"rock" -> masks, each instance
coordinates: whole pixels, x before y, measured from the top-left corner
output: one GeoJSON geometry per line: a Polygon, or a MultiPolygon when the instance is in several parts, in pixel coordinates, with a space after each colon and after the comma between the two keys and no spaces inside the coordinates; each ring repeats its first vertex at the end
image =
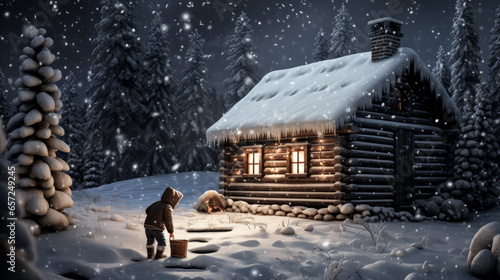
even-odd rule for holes
{"type": "Polygon", "coordinates": [[[46,37],[44,42],[43,47],[48,48],[50,48],[53,44],[54,42],[52,38],[50,37],[46,37]]]}
{"type": "Polygon", "coordinates": [[[494,258],[493,254],[490,250],[486,249],[482,249],[474,258],[472,261],[470,268],[471,268],[471,272],[474,276],[482,278],[491,274],[495,271],[497,264],[496,265],[497,260],[494,258]]]}
{"type": "Polygon", "coordinates": [[[326,221],[331,221],[335,220],[335,217],[331,214],[327,214],[323,216],[323,220],[326,221]]]}
{"type": "Polygon", "coordinates": [[[72,216],[67,213],[63,211],[61,213],[66,216],[67,220],[68,218],[69,225],[74,225],[75,223],[75,222],[72,216]]]}
{"type": "Polygon", "coordinates": [[[492,244],[491,251],[493,254],[496,260],[499,260],[500,258],[500,234],[496,234],[498,235],[495,235],[492,241],[492,244]]]}
{"type": "Polygon", "coordinates": [[[26,212],[25,214],[31,214],[39,216],[42,216],[46,214],[49,208],[49,205],[46,199],[45,199],[41,190],[32,188],[27,189],[16,189],[16,198],[19,204],[23,206],[26,212]]]}
{"type": "Polygon", "coordinates": [[[36,87],[42,84],[42,80],[35,76],[28,74],[24,74],[21,78],[21,80],[25,87],[29,88],[34,87],[36,87]]]}
{"type": "Polygon", "coordinates": [[[301,208],[295,207],[292,209],[292,213],[296,215],[302,214],[303,212],[301,208]]]}
{"type": "Polygon", "coordinates": [[[285,246],[285,245],[281,240],[277,240],[272,243],[272,247],[280,248],[284,248],[285,246]]]}
{"type": "Polygon", "coordinates": [[[288,226],[284,228],[280,231],[281,234],[286,235],[293,235],[295,234],[295,230],[292,227],[288,226]]]}
{"type": "Polygon", "coordinates": [[[64,167],[61,163],[61,162],[54,158],[47,156],[48,157],[43,157],[42,159],[49,167],[51,171],[59,171],[63,170],[63,166],[64,167]]]}
{"type": "Polygon", "coordinates": [[[52,176],[54,179],[54,185],[57,190],[63,190],[68,188],[72,185],[72,181],[71,177],[67,174],[60,171],[52,171],[52,176]]]}
{"type": "Polygon", "coordinates": [[[286,204],[282,205],[280,206],[282,207],[280,207],[282,211],[287,212],[292,212],[292,210],[291,206],[290,206],[286,204]]]}
{"type": "Polygon", "coordinates": [[[33,165],[31,165],[29,176],[34,179],[44,180],[48,180],[51,176],[51,172],[49,167],[45,162],[38,160],[36,161],[35,161],[33,165]]]}
{"type": "MultiPolygon", "coordinates": [[[[53,126],[57,126],[59,123],[59,119],[60,119],[58,114],[53,112],[50,113],[46,114],[45,114],[43,118],[49,125],[53,126]]],[[[54,108],[55,110],[59,110],[60,109],[54,108]]],[[[48,125],[47,127],[49,127],[48,125]]]]}
{"type": "Polygon", "coordinates": [[[27,126],[31,126],[42,121],[43,117],[42,113],[39,110],[35,109],[31,109],[24,117],[24,124],[27,126]]]}
{"type": "Polygon", "coordinates": [[[355,211],[359,213],[363,213],[365,211],[369,211],[371,210],[371,206],[366,204],[360,204],[355,207],[355,211]]]}
{"type": "Polygon", "coordinates": [[[275,214],[277,216],[286,216],[286,213],[283,211],[276,211],[275,214]]]}
{"type": "Polygon", "coordinates": [[[29,166],[34,163],[34,159],[33,155],[21,154],[17,157],[17,161],[20,165],[29,166]]]}
{"type": "Polygon", "coordinates": [[[427,202],[424,208],[427,213],[431,216],[435,216],[439,214],[441,209],[440,208],[434,200],[431,200],[427,202]]]}
{"type": "Polygon", "coordinates": [[[318,214],[314,216],[314,220],[323,220],[323,215],[322,214],[318,214]]]}
{"type": "Polygon", "coordinates": [[[53,112],[55,109],[55,102],[53,98],[48,94],[44,92],[40,92],[39,94],[38,92],[36,99],[38,104],[42,109],[45,112],[53,112]]]}
{"type": "Polygon", "coordinates": [[[38,138],[45,139],[49,139],[52,133],[51,129],[47,128],[41,128],[36,131],[36,135],[38,138]]]}
{"type": "Polygon", "coordinates": [[[374,206],[376,207],[372,207],[372,212],[373,214],[377,214],[380,213],[381,209],[379,206],[374,206]]]}
{"type": "Polygon", "coordinates": [[[36,140],[32,140],[25,142],[23,145],[23,151],[25,154],[32,155],[36,155],[44,157],[44,156],[48,156],[48,151],[47,146],[43,142],[36,140]]]}
{"type": "Polygon", "coordinates": [[[471,242],[468,255],[467,262],[468,266],[471,267],[472,261],[475,257],[481,250],[486,249],[491,250],[492,248],[493,239],[496,235],[500,234],[500,222],[492,222],[487,224],[480,229],[478,231],[474,236],[471,242]]]}
{"type": "Polygon", "coordinates": [[[405,250],[401,248],[397,248],[391,251],[391,255],[397,257],[404,257],[406,254],[406,250],[405,250]]]}
{"type": "MultiPolygon", "coordinates": [[[[269,209],[267,213],[267,215],[274,215],[275,214],[275,210],[271,209],[269,209]]],[[[229,209],[233,210],[230,208],[229,208],[229,209]]]]}
{"type": "Polygon", "coordinates": [[[339,215],[336,215],[335,219],[341,221],[342,221],[348,218],[346,215],[342,214],[337,214],[339,215]]]}
{"type": "Polygon", "coordinates": [[[45,227],[51,227],[56,230],[60,230],[64,229],[69,226],[69,222],[65,215],[58,211],[51,208],[49,208],[46,215],[42,216],[38,221],[39,224],[45,227]]]}
{"type": "Polygon", "coordinates": [[[295,217],[297,216],[293,213],[287,213],[286,216],[289,217],[295,217]]]}
{"type": "Polygon", "coordinates": [[[55,71],[54,69],[54,75],[50,77],[50,78],[46,80],[46,83],[55,83],[59,81],[62,77],[62,74],[60,70],[56,69],[55,71]]]}
{"type": "Polygon", "coordinates": [[[318,214],[325,215],[329,213],[327,208],[322,208],[318,210],[318,214]]]}
{"type": "Polygon", "coordinates": [[[345,203],[340,209],[340,213],[346,215],[350,215],[354,214],[355,210],[355,209],[352,203],[345,203]]]}
{"type": "Polygon", "coordinates": [[[55,55],[52,54],[49,49],[45,48],[37,54],[36,55],[37,61],[43,65],[51,65],[55,59],[55,55]]]}
{"type": "Polygon", "coordinates": [[[23,90],[19,92],[18,97],[19,101],[25,103],[23,102],[28,102],[34,100],[36,97],[36,93],[33,91],[27,90],[23,90]]]}
{"type": "Polygon", "coordinates": [[[37,181],[33,179],[28,177],[23,177],[25,178],[20,178],[17,182],[18,187],[25,188],[33,187],[37,186],[37,181]]]}
{"type": "Polygon", "coordinates": [[[363,216],[361,217],[367,217],[371,216],[371,212],[369,211],[363,211],[361,215],[363,216]]]}
{"type": "Polygon", "coordinates": [[[328,205],[327,209],[330,214],[338,214],[339,212],[339,210],[337,206],[333,205],[328,205]]]}
{"type": "Polygon", "coordinates": [[[275,211],[280,211],[281,209],[282,208],[278,205],[276,204],[272,204],[274,205],[271,205],[271,209],[275,211]]]}
{"type": "Polygon", "coordinates": [[[308,218],[308,216],[304,214],[298,214],[297,217],[300,218],[308,218]]]}
{"type": "Polygon", "coordinates": [[[55,191],[55,194],[51,197],[48,200],[50,207],[55,209],[56,210],[64,210],[64,209],[73,207],[74,203],[70,196],[63,192],[59,191],[55,191]]]}
{"type": "Polygon", "coordinates": [[[447,217],[452,221],[461,221],[466,219],[469,214],[469,211],[465,205],[463,201],[455,199],[446,199],[441,206],[441,212],[446,214],[447,217]]]}
{"type": "Polygon", "coordinates": [[[37,71],[40,76],[42,76],[43,80],[47,80],[48,79],[54,75],[54,69],[52,67],[48,66],[44,66],[40,68],[39,67],[38,71],[37,71]]]}
{"type": "Polygon", "coordinates": [[[304,210],[303,209],[302,213],[308,216],[316,216],[318,212],[318,210],[314,208],[308,208],[304,210]]]}
{"type": "Polygon", "coordinates": [[[312,232],[314,230],[314,226],[310,224],[308,225],[304,228],[304,231],[312,232]]]}
{"type": "Polygon", "coordinates": [[[109,220],[117,222],[124,222],[126,221],[124,217],[118,214],[113,214],[109,219],[109,220]]]}
{"type": "Polygon", "coordinates": [[[28,57],[22,62],[20,67],[22,71],[28,72],[35,71],[39,68],[39,64],[34,60],[33,59],[28,57]]]}
{"type": "MultiPolygon", "coordinates": [[[[61,136],[61,137],[65,135],[65,130],[60,126],[52,126],[49,128],[50,130],[54,135],[61,136]]],[[[51,136],[49,135],[47,138],[48,138],[51,136]]],[[[229,200],[228,201],[229,203],[229,200]]]]}
{"type": "Polygon", "coordinates": [[[44,189],[42,189],[43,194],[44,198],[47,198],[45,199],[52,197],[55,193],[55,187],[52,186],[52,187],[44,189]]]}
{"type": "Polygon", "coordinates": [[[31,234],[35,236],[40,234],[41,233],[40,226],[34,221],[30,219],[21,219],[20,222],[24,224],[31,234]]]}

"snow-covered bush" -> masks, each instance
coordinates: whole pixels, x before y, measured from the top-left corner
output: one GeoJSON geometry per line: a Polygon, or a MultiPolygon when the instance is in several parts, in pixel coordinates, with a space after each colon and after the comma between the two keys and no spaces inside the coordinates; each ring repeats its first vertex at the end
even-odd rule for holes
{"type": "Polygon", "coordinates": [[[57,138],[64,135],[66,131],[58,124],[61,117],[59,111],[63,105],[61,101],[61,92],[56,84],[62,77],[61,71],[52,69],[51,65],[55,59],[55,55],[51,53],[50,48],[54,42],[50,37],[45,37],[46,29],[31,29],[26,37],[31,40],[30,45],[24,48],[21,56],[20,77],[14,84],[21,90],[13,102],[18,108],[18,112],[9,122],[6,127],[9,137],[7,144],[9,160],[13,161],[17,178],[16,194],[19,207],[23,209],[23,218],[34,220],[41,226],[59,230],[66,228],[73,221],[61,211],[72,206],[71,191],[72,178],[63,171],[69,171],[69,165],[56,155],[57,151],[69,153],[71,148],[63,141],[57,138]]]}

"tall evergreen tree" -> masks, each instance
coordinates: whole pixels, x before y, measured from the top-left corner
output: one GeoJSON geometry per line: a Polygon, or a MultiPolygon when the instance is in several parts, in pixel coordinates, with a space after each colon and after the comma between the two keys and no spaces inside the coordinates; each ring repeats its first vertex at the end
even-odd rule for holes
{"type": "Polygon", "coordinates": [[[153,175],[164,174],[170,172],[176,161],[175,133],[174,125],[176,121],[177,112],[175,100],[175,91],[171,63],[169,57],[170,53],[166,27],[162,22],[161,15],[157,13],[151,24],[149,41],[143,64],[143,75],[142,90],[146,100],[145,104],[149,113],[143,125],[145,132],[143,138],[147,148],[143,154],[143,160],[141,164],[141,172],[149,176],[153,175]]]}
{"type": "Polygon", "coordinates": [[[495,131],[494,134],[500,142],[500,110],[498,110],[500,103],[500,6],[496,9],[494,26],[490,32],[491,36],[490,41],[490,53],[488,63],[489,69],[487,81],[488,82],[489,98],[492,102],[492,106],[497,109],[494,118],[496,122],[494,123],[495,127],[495,131]]]}
{"type": "Polygon", "coordinates": [[[243,11],[235,23],[235,28],[230,40],[230,46],[228,52],[228,56],[227,60],[229,63],[225,70],[229,73],[229,78],[225,79],[223,83],[226,89],[225,98],[225,109],[228,110],[243,97],[247,95],[250,90],[259,82],[261,78],[259,68],[256,59],[256,53],[258,49],[255,45],[252,38],[253,30],[249,19],[243,11]]]}
{"type": "MultiPolygon", "coordinates": [[[[90,84],[86,94],[90,97],[91,106],[87,117],[88,121],[86,129],[90,134],[90,140],[87,144],[86,153],[97,153],[96,149],[102,146],[104,157],[104,166],[102,178],[102,183],[109,183],[117,180],[130,178],[138,174],[137,168],[141,156],[139,152],[140,144],[137,138],[142,132],[140,127],[145,111],[142,96],[140,92],[141,77],[139,56],[141,52],[141,47],[137,35],[138,23],[134,9],[137,5],[137,0],[122,1],[118,0],[101,0],[101,21],[95,25],[98,34],[94,41],[95,47],[93,53],[94,60],[91,67],[90,84]]],[[[89,160],[91,157],[84,156],[89,160]]]]}
{"type": "Polygon", "coordinates": [[[9,100],[7,95],[8,93],[6,88],[5,79],[4,73],[0,70],[0,118],[2,119],[4,127],[6,125],[14,113],[13,106],[9,100]]]}
{"type": "Polygon", "coordinates": [[[207,80],[207,69],[206,62],[202,48],[205,42],[196,29],[190,36],[190,44],[186,52],[183,73],[183,77],[179,85],[177,99],[180,115],[180,136],[178,139],[180,170],[185,171],[202,170],[213,169],[215,165],[215,151],[207,146],[205,133],[208,127],[214,123],[213,117],[216,97],[214,95],[214,90],[207,80]]]}
{"type": "Polygon", "coordinates": [[[456,13],[453,21],[452,32],[451,34],[453,39],[451,49],[451,58],[450,58],[452,78],[451,83],[450,92],[452,99],[460,110],[462,110],[467,102],[472,109],[474,106],[474,98],[476,94],[476,87],[480,80],[479,63],[481,59],[479,55],[480,49],[478,43],[478,35],[474,17],[474,12],[471,0],[457,0],[456,5],[456,13]]]}
{"type": "Polygon", "coordinates": [[[440,46],[438,50],[437,57],[436,66],[431,70],[434,75],[441,83],[448,92],[449,87],[450,89],[451,83],[451,73],[449,64],[449,60],[448,56],[446,52],[442,46],[440,46]]]}
{"type": "Polygon", "coordinates": [[[324,60],[328,59],[329,55],[329,48],[328,43],[329,43],[325,33],[321,27],[315,38],[313,54],[312,55],[313,62],[323,61],[324,60]]]}
{"type": "Polygon", "coordinates": [[[64,105],[60,113],[66,117],[61,119],[61,124],[65,129],[65,134],[62,139],[71,147],[71,153],[66,155],[62,154],[61,158],[65,159],[70,167],[68,174],[73,178],[73,188],[80,188],[83,177],[83,149],[85,137],[83,120],[85,115],[84,109],[77,100],[79,96],[75,86],[76,78],[73,72],[70,72],[66,78],[66,82],[62,87],[62,91],[64,94],[61,99],[64,105]]]}
{"type": "Polygon", "coordinates": [[[331,37],[330,58],[336,58],[352,54],[359,52],[356,46],[355,47],[356,35],[354,30],[354,26],[352,22],[352,18],[349,14],[344,4],[343,3],[340,9],[335,17],[335,25],[331,37]]]}

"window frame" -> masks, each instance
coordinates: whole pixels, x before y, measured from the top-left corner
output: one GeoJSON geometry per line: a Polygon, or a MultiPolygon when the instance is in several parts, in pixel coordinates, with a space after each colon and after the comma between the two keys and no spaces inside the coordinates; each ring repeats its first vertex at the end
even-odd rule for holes
{"type": "MultiPolygon", "coordinates": [[[[242,147],[242,149],[244,153],[244,172],[243,177],[249,177],[254,178],[263,176],[263,164],[264,166],[263,157],[263,145],[256,145],[252,146],[248,146],[242,147]],[[259,154],[258,159],[259,161],[257,169],[258,173],[250,174],[249,173],[250,162],[249,161],[249,155],[251,154],[255,154],[257,153],[259,154]]],[[[253,163],[252,164],[254,165],[254,169],[257,164],[253,163]]]]}
{"type": "MultiPolygon", "coordinates": [[[[307,142],[302,142],[300,143],[291,143],[285,144],[288,150],[287,152],[288,156],[287,165],[287,170],[286,177],[289,178],[304,178],[309,176],[308,152],[309,143],[307,142]],[[304,173],[293,173],[293,153],[295,152],[299,152],[301,151],[305,152],[304,153],[304,162],[303,160],[304,168],[304,173]]],[[[298,161],[297,163],[298,165],[302,162],[298,161]]]]}

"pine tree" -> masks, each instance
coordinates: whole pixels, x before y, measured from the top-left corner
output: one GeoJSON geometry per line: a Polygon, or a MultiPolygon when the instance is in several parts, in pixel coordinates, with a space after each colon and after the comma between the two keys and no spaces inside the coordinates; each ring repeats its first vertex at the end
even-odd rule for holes
{"type": "Polygon", "coordinates": [[[141,143],[137,139],[142,132],[140,125],[146,110],[142,103],[143,99],[140,90],[141,78],[139,57],[141,52],[141,47],[137,36],[138,22],[134,9],[137,5],[137,0],[123,1],[101,0],[101,21],[95,25],[98,35],[94,41],[95,47],[93,53],[94,60],[91,67],[90,84],[86,94],[90,97],[91,106],[87,117],[88,121],[86,129],[91,134],[86,149],[86,153],[91,152],[104,153],[104,158],[102,176],[102,183],[108,183],[137,176],[138,172],[137,168],[141,157],[140,153],[141,143]],[[102,147],[103,151],[95,151],[98,147],[102,147]]]}
{"type": "Polygon", "coordinates": [[[472,109],[474,106],[474,98],[476,94],[476,87],[480,80],[479,63],[481,59],[479,55],[480,49],[478,43],[478,34],[474,19],[474,11],[470,0],[457,0],[456,7],[456,13],[453,21],[452,32],[451,34],[453,39],[452,43],[450,60],[452,77],[450,90],[449,91],[457,107],[462,111],[467,103],[472,109]]]}
{"type": "Polygon", "coordinates": [[[335,17],[335,25],[331,37],[331,46],[329,51],[331,59],[353,54],[358,52],[356,45],[355,47],[356,35],[354,30],[354,26],[352,22],[352,18],[349,14],[344,4],[342,6],[335,17]]]}
{"type": "Polygon", "coordinates": [[[225,70],[229,73],[229,78],[225,79],[223,83],[227,91],[224,96],[225,102],[225,109],[228,110],[243,97],[247,95],[250,90],[259,82],[261,78],[259,68],[256,59],[256,53],[258,49],[255,45],[252,38],[253,30],[249,19],[243,11],[235,23],[235,28],[230,40],[230,46],[228,52],[228,56],[227,60],[229,63],[225,70]]]}
{"type": "Polygon", "coordinates": [[[66,78],[66,82],[62,87],[62,91],[64,94],[62,97],[62,101],[64,106],[61,110],[61,114],[65,116],[61,121],[61,125],[65,128],[65,134],[62,139],[71,147],[71,153],[67,155],[61,155],[61,158],[65,159],[71,168],[68,173],[73,179],[73,188],[80,188],[83,178],[83,149],[85,137],[85,134],[83,130],[84,126],[83,121],[85,114],[84,109],[77,100],[79,96],[75,86],[76,78],[73,72],[70,72],[66,78]]]}
{"type": "Polygon", "coordinates": [[[186,52],[183,73],[183,78],[179,85],[177,99],[180,115],[180,134],[178,139],[180,170],[185,171],[202,170],[213,169],[215,165],[215,151],[207,146],[205,133],[208,127],[214,123],[213,117],[216,97],[213,95],[215,91],[209,84],[207,80],[207,66],[202,48],[205,41],[196,30],[190,36],[190,44],[186,52]]]}
{"type": "Polygon", "coordinates": [[[477,94],[472,101],[474,107],[470,107],[470,103],[465,103],[463,109],[464,114],[463,116],[464,122],[461,127],[461,132],[455,153],[455,187],[462,195],[461,199],[465,201],[467,205],[475,209],[489,208],[495,204],[488,189],[495,183],[499,170],[498,159],[499,145],[496,138],[493,133],[494,129],[492,116],[495,112],[488,97],[486,85],[478,85],[476,90],[477,94]]]}
{"type": "Polygon", "coordinates": [[[490,53],[488,63],[489,71],[487,80],[488,84],[489,98],[492,102],[493,108],[497,108],[496,112],[494,116],[495,122],[495,130],[494,134],[500,142],[500,110],[498,110],[500,103],[500,5],[496,10],[495,22],[493,27],[490,32],[491,36],[490,43],[490,53]]]}
{"type": "Polygon", "coordinates": [[[157,13],[151,24],[149,41],[143,64],[143,77],[142,90],[146,97],[146,106],[149,113],[143,125],[145,132],[143,138],[147,148],[143,154],[143,160],[141,164],[141,172],[148,176],[169,173],[176,162],[175,132],[174,125],[176,121],[177,112],[175,100],[175,91],[169,54],[170,53],[166,27],[162,22],[161,15],[157,13]]]}
{"type": "Polygon", "coordinates": [[[324,61],[322,60],[327,60],[329,56],[329,51],[328,40],[322,28],[321,27],[315,38],[314,48],[312,56],[313,62],[324,61]]]}
{"type": "Polygon", "coordinates": [[[8,123],[6,129],[9,134],[8,158],[14,163],[17,177],[16,199],[24,209],[24,218],[32,219],[41,226],[56,230],[60,230],[69,226],[74,221],[63,210],[73,206],[70,187],[72,183],[72,178],[64,172],[69,170],[69,165],[56,155],[57,150],[68,154],[71,150],[66,143],[58,138],[64,136],[64,130],[59,123],[62,116],[59,112],[63,105],[60,99],[62,94],[56,84],[62,77],[61,71],[55,70],[51,66],[55,59],[50,49],[54,42],[50,37],[45,37],[46,30],[42,28],[38,29],[34,28],[25,35],[30,41],[29,46],[25,47],[21,56],[20,77],[14,84],[20,89],[18,96],[14,99],[13,104],[18,107],[18,112],[8,123]]]}
{"type": "Polygon", "coordinates": [[[14,111],[13,109],[13,105],[11,103],[8,99],[8,93],[6,88],[5,79],[4,73],[0,70],[0,117],[3,121],[3,125],[5,126],[8,122],[12,116],[14,111]]]}
{"type": "Polygon", "coordinates": [[[438,50],[437,57],[436,65],[435,66],[432,70],[433,75],[438,79],[447,91],[450,87],[451,83],[451,73],[449,65],[449,61],[448,56],[446,52],[442,46],[440,46],[438,50]]]}

